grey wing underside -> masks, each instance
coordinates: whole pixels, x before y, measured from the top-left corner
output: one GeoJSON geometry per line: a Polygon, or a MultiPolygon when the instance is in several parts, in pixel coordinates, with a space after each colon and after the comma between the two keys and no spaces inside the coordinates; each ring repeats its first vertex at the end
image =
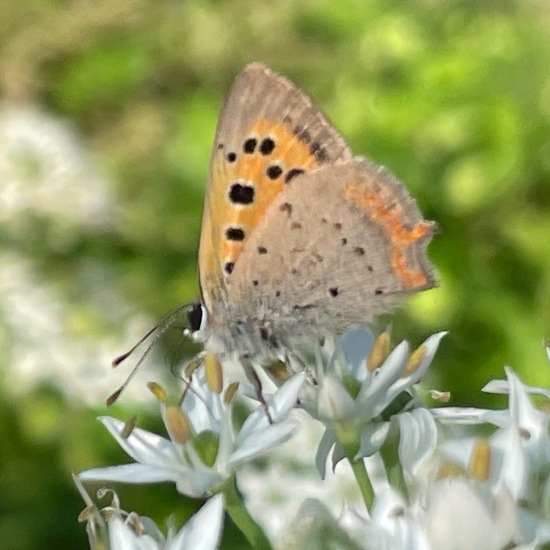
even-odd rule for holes
{"type": "Polygon", "coordinates": [[[229,302],[232,306],[231,318],[271,326],[276,334],[340,333],[354,323],[369,323],[377,316],[391,310],[399,298],[435,286],[434,271],[426,256],[426,248],[433,232],[433,224],[424,220],[416,204],[403,185],[384,169],[364,159],[357,158],[344,164],[325,167],[295,178],[276,199],[249,239],[236,264],[228,285],[229,302]]]}

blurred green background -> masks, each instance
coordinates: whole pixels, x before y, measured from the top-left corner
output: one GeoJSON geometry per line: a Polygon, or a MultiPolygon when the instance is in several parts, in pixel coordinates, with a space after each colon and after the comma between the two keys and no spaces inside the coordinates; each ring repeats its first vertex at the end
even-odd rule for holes
{"type": "MultiPolygon", "coordinates": [[[[123,351],[167,311],[197,297],[196,256],[205,179],[218,112],[233,77],[246,62],[259,59],[289,77],[310,94],[356,151],[387,166],[406,183],[428,219],[437,220],[440,230],[429,250],[441,276],[439,288],[412,299],[393,319],[394,336],[416,344],[436,330],[450,330],[431,371],[431,386],[452,392],[454,405],[490,404],[479,390],[488,379],[503,376],[502,366],[509,363],[527,383],[549,385],[550,374],[541,343],[550,330],[550,4],[544,1],[344,0],[257,2],[238,0],[108,0],[28,1],[3,0],[0,21],[0,332],[2,381],[0,385],[0,540],[5,549],[87,548],[84,528],[75,520],[83,505],[72,484],[69,472],[127,460],[94,419],[105,412],[104,400],[126,374],[110,371],[109,359],[123,351]]],[[[172,486],[121,488],[123,506],[162,521],[178,499],[172,486]]],[[[154,410],[154,401],[138,382],[114,412],[122,418],[142,409],[154,410]]],[[[142,412],[143,424],[155,422],[142,412]]],[[[170,337],[176,349],[181,338],[170,337]]]]}

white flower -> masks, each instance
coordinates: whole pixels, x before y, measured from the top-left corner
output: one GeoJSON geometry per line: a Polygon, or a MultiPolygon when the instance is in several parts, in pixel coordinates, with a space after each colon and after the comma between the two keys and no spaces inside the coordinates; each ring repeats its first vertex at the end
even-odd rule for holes
{"type": "Polygon", "coordinates": [[[262,525],[270,539],[277,540],[284,536],[305,501],[311,499],[322,501],[334,517],[338,517],[344,508],[351,505],[363,506],[361,495],[349,463],[345,461],[340,462],[335,471],[329,470],[322,481],[314,464],[315,452],[323,427],[303,411],[298,410],[293,413],[300,423],[300,428],[293,438],[273,450],[268,461],[246,463],[238,472],[238,484],[247,508],[256,521],[262,525]]]}
{"type": "MultiPolygon", "coordinates": [[[[53,385],[71,401],[96,406],[107,397],[116,383],[113,376],[107,376],[106,372],[115,354],[135,341],[136,335],[152,322],[143,315],[135,315],[132,321],[127,321],[132,310],[122,296],[109,283],[108,275],[98,266],[87,265],[87,270],[97,269],[89,278],[90,285],[87,289],[86,313],[82,305],[68,303],[66,294],[60,286],[40,276],[40,269],[37,263],[17,252],[3,251],[0,263],[0,317],[6,336],[2,350],[7,364],[6,378],[10,381],[6,388],[19,399],[44,384],[53,385]],[[99,341],[93,335],[95,322],[91,318],[100,318],[108,325],[122,327],[120,332],[124,334],[124,342],[120,335],[113,334],[99,341]]],[[[143,401],[148,394],[136,384],[130,387],[128,393],[132,399],[143,401]]]]}
{"type": "MultiPolygon", "coordinates": [[[[326,458],[333,448],[333,465],[346,455],[340,443],[355,439],[360,442],[355,458],[371,455],[380,449],[385,440],[390,428],[389,414],[385,415],[391,405],[404,394],[410,392],[412,388],[422,377],[429,366],[445,333],[441,332],[430,336],[419,348],[417,365],[408,372],[406,368],[411,357],[408,342],[402,342],[392,350],[380,367],[372,371],[366,369],[364,358],[361,362],[341,360],[349,354],[344,346],[343,355],[337,352],[329,364],[326,375],[318,372],[319,388],[308,388],[301,400],[305,409],[325,424],[326,430],[320,443],[316,462],[321,475],[325,475],[326,458]]],[[[436,440],[436,427],[430,415],[417,414],[398,420],[402,432],[413,428],[416,438],[409,436],[400,446],[401,458],[410,461],[411,470],[417,467],[416,463],[433,450],[436,440]]]]}
{"type": "Polygon", "coordinates": [[[70,124],[45,113],[35,106],[27,106],[4,103],[0,105],[0,211],[0,221],[8,227],[10,231],[23,234],[31,217],[47,220],[46,238],[50,239],[52,246],[66,246],[66,241],[77,237],[81,231],[103,231],[112,224],[112,207],[113,201],[106,180],[99,175],[93,165],[92,160],[81,140],[70,124]]]}
{"type": "Polygon", "coordinates": [[[218,548],[223,526],[223,495],[217,495],[208,500],[195,515],[191,517],[177,533],[169,533],[167,539],[159,541],[157,532],[155,537],[146,530],[142,533],[136,532],[135,523],[131,515],[126,520],[119,514],[112,516],[108,523],[110,550],[208,550],[218,548]]]}
{"type": "MultiPolygon", "coordinates": [[[[179,492],[192,497],[200,497],[220,489],[221,484],[232,476],[240,464],[262,455],[291,436],[297,426],[296,422],[288,418],[288,414],[295,405],[299,391],[305,379],[304,373],[295,375],[282,386],[268,402],[268,408],[274,424],[270,424],[265,411],[260,405],[249,415],[239,432],[235,435],[232,424],[231,405],[227,406],[222,403],[222,398],[217,394],[207,391],[203,374],[199,373],[193,390],[187,393],[192,396],[188,416],[194,434],[187,442],[171,436],[175,431],[173,421],[175,408],[171,408],[170,420],[167,407],[163,411],[168,432],[173,439],[167,439],[136,427],[127,438],[122,433],[125,424],[115,419],[106,417],[99,418],[120,445],[136,462],[132,464],[88,470],[79,474],[83,481],[114,481],[132,483],[142,483],[166,481],[174,481],[179,492]]],[[[178,409],[175,415],[182,414],[178,409]]]]}
{"type": "Polygon", "coordinates": [[[495,494],[487,487],[476,481],[462,478],[447,478],[436,481],[432,486],[423,522],[425,532],[432,548],[440,550],[502,550],[512,539],[516,523],[516,505],[510,493],[504,488],[495,494]]]}
{"type": "MultiPolygon", "coordinates": [[[[224,515],[224,500],[223,495],[217,495],[209,499],[182,527],[177,533],[171,527],[166,538],[150,518],[140,516],[134,512],[128,513],[120,508],[118,496],[113,492],[111,505],[98,510],[78,478],[74,476],[75,483],[87,505],[86,509],[80,516],[81,521],[86,521],[89,540],[92,548],[104,548],[108,539],[109,550],[214,550],[218,547],[222,532],[224,515]]],[[[100,490],[98,494],[103,497],[108,491],[100,490]]]]}

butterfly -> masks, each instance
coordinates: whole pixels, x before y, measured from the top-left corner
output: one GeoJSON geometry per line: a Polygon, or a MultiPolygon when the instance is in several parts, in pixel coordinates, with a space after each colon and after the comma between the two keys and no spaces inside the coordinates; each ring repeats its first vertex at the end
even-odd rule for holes
{"type": "Polygon", "coordinates": [[[222,361],[227,358],[264,365],[277,360],[288,361],[299,344],[331,334],[340,334],[354,324],[369,324],[379,315],[390,311],[401,298],[435,286],[435,272],[427,257],[426,248],[434,232],[435,223],[426,220],[402,183],[384,168],[363,157],[354,156],[343,139],[299,88],[257,61],[244,67],[234,80],[217,124],[206,191],[198,258],[201,300],[188,308],[189,333],[222,361]]]}

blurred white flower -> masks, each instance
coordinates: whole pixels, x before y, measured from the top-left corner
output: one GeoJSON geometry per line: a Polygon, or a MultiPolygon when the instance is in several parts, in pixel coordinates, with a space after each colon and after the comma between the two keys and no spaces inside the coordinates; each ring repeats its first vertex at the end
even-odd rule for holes
{"type": "MultiPolygon", "coordinates": [[[[87,148],[74,127],[36,106],[1,102],[0,108],[0,225],[5,235],[0,264],[0,337],[2,341],[9,391],[18,396],[34,389],[42,384],[54,386],[74,401],[97,405],[109,395],[118,382],[107,375],[112,358],[131,342],[151,323],[130,306],[109,282],[111,276],[106,266],[92,260],[80,259],[70,267],[75,277],[56,281],[37,261],[21,252],[31,246],[20,246],[21,242],[29,241],[36,247],[35,240],[44,248],[64,252],[74,241],[112,228],[116,205],[107,180],[100,175],[87,148]],[[98,330],[103,330],[109,335],[101,339],[97,337],[98,330]],[[111,327],[122,327],[116,334],[111,327]]],[[[137,398],[138,392],[132,387],[129,392],[137,398]]]]}
{"type": "Polygon", "coordinates": [[[338,517],[349,505],[363,506],[363,501],[351,468],[347,461],[341,461],[334,470],[330,469],[326,472],[325,479],[321,480],[315,465],[316,449],[323,432],[323,426],[303,411],[296,410],[292,416],[301,424],[292,439],[276,447],[270,454],[270,460],[259,463],[247,462],[238,470],[238,484],[248,510],[255,519],[265,530],[272,540],[280,539],[297,516],[305,500],[312,499],[323,502],[334,518],[338,517]]]}
{"type": "Polygon", "coordinates": [[[48,221],[50,244],[65,246],[65,241],[77,237],[79,231],[97,231],[111,225],[113,201],[105,179],[100,176],[79,136],[68,123],[52,116],[32,105],[19,105],[4,103],[0,105],[0,211],[0,222],[14,235],[26,231],[30,216],[48,221]]]}
{"type": "MultiPolygon", "coordinates": [[[[72,401],[94,405],[103,402],[118,384],[119,378],[115,378],[110,367],[111,361],[120,350],[130,346],[151,322],[143,317],[125,321],[131,314],[130,307],[114,289],[104,284],[105,278],[97,278],[98,289],[90,289],[86,312],[81,311],[83,307],[68,303],[60,288],[38,276],[33,262],[17,253],[3,253],[0,265],[0,336],[4,343],[3,347],[6,377],[10,382],[7,388],[13,395],[20,396],[31,391],[42,384],[53,385],[72,401]],[[122,327],[126,334],[122,337],[115,334],[99,339],[95,334],[95,329],[84,313],[92,313],[103,314],[103,320],[122,327]]],[[[143,399],[150,394],[143,390],[143,386],[136,383],[127,390],[132,399],[143,399]]]]}
{"type": "Polygon", "coordinates": [[[494,494],[487,485],[474,480],[461,478],[447,478],[436,481],[431,488],[423,521],[424,529],[432,548],[444,550],[502,550],[512,539],[516,525],[516,503],[506,487],[494,494]]]}

